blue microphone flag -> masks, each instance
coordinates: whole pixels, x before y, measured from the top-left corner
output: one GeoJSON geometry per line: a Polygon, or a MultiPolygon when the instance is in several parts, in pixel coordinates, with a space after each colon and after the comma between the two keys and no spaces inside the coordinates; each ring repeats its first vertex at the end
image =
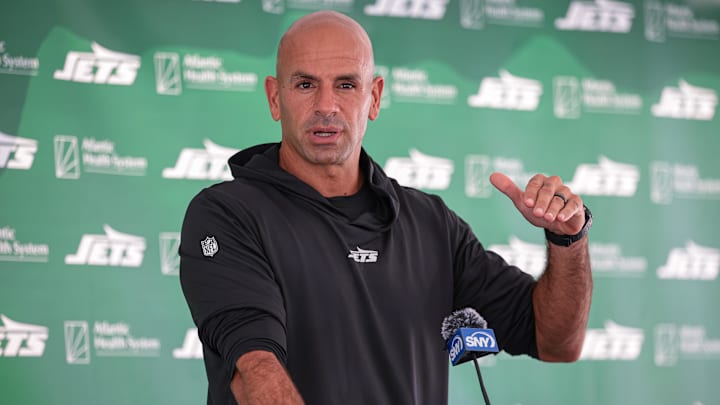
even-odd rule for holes
{"type": "Polygon", "coordinates": [[[486,354],[499,352],[496,338],[493,329],[473,328],[458,328],[452,338],[447,341],[447,349],[449,353],[450,360],[453,366],[464,362],[471,359],[471,352],[482,353],[486,354]]]}

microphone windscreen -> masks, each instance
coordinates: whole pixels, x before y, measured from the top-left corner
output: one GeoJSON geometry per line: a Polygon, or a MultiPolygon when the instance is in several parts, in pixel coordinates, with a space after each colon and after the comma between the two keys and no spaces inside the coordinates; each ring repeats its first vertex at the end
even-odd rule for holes
{"type": "Polygon", "coordinates": [[[475,309],[469,307],[463,309],[457,310],[443,320],[441,328],[441,337],[446,341],[450,339],[456,332],[460,328],[481,328],[483,329],[487,327],[487,323],[475,309]]]}

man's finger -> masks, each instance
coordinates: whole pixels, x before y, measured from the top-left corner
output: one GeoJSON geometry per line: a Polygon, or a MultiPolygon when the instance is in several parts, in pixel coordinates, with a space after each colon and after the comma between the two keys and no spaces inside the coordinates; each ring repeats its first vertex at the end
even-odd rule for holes
{"type": "Polygon", "coordinates": [[[503,174],[498,172],[493,172],[490,177],[490,181],[493,186],[513,201],[516,205],[521,202],[522,195],[522,191],[518,187],[509,177],[503,174]]]}

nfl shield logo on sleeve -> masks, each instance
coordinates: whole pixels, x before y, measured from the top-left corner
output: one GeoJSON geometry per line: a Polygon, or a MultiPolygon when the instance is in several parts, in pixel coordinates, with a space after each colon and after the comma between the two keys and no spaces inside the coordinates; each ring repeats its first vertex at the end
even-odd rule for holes
{"type": "Polygon", "coordinates": [[[201,241],[201,246],[203,251],[203,255],[209,257],[213,257],[218,251],[218,245],[214,236],[209,236],[205,238],[205,239],[201,241]]]}

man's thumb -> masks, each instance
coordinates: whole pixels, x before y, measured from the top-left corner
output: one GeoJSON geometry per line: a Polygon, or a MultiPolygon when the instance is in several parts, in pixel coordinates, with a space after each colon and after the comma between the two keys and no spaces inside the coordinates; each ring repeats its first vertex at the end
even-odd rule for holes
{"type": "Polygon", "coordinates": [[[495,172],[491,174],[490,179],[491,184],[497,189],[504,194],[514,202],[519,201],[522,196],[522,192],[509,177],[499,172],[495,172]]]}

